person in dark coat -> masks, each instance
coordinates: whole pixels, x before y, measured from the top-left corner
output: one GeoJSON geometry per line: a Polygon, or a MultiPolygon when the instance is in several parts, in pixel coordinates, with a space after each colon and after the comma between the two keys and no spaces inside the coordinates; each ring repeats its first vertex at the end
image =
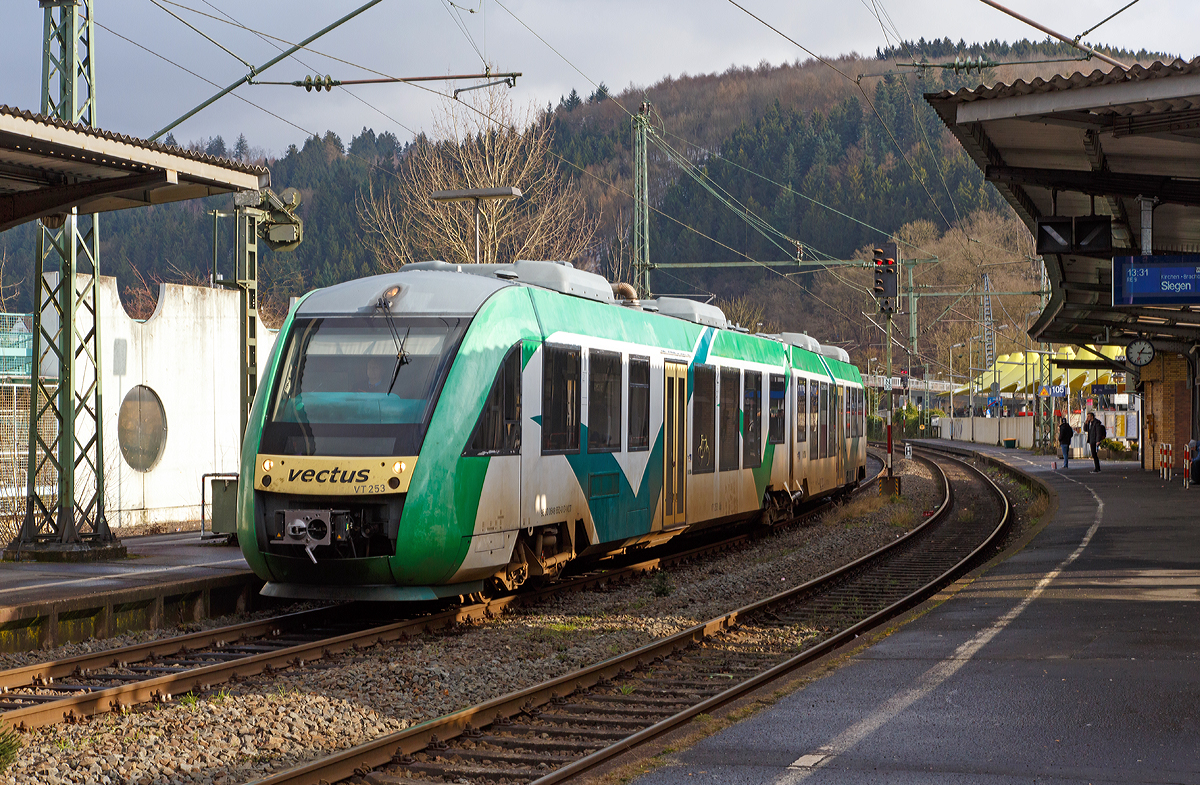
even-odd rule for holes
{"type": "Polygon", "coordinates": [[[1100,473],[1100,465],[1098,453],[1098,447],[1105,435],[1105,430],[1101,422],[1096,419],[1093,412],[1088,412],[1086,421],[1084,424],[1083,429],[1087,437],[1087,442],[1090,448],[1094,463],[1094,468],[1091,473],[1100,473]]]}
{"type": "Polygon", "coordinates": [[[1062,417],[1059,432],[1059,439],[1058,439],[1063,460],[1063,469],[1069,468],[1070,444],[1075,432],[1068,422],[1067,417],[1062,417]]]}

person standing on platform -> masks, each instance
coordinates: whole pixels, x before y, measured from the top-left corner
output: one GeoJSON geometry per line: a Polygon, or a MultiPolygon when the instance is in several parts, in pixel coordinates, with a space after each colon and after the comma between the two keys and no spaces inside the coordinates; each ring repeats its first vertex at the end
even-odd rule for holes
{"type": "Polygon", "coordinates": [[[1062,417],[1059,432],[1059,440],[1060,448],[1063,460],[1063,467],[1065,471],[1069,466],[1069,458],[1071,446],[1071,441],[1075,432],[1068,422],[1067,417],[1062,417]]]}
{"type": "Polygon", "coordinates": [[[1090,447],[1095,467],[1091,473],[1100,473],[1100,465],[1098,453],[1098,448],[1100,443],[1106,436],[1106,427],[1095,417],[1094,413],[1089,411],[1083,429],[1086,435],[1087,442],[1090,447]]]}

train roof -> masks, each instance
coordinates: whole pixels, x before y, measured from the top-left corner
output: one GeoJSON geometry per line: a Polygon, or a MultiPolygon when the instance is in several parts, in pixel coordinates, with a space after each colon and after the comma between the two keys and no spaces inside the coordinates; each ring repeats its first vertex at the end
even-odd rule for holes
{"type": "Polygon", "coordinates": [[[822,345],[807,335],[788,333],[780,335],[750,335],[742,330],[733,330],[719,307],[684,299],[663,297],[645,301],[617,300],[613,286],[604,277],[572,267],[569,263],[521,260],[511,264],[459,265],[436,261],[408,264],[399,271],[358,279],[314,291],[297,305],[297,317],[373,314],[381,300],[388,302],[393,312],[420,315],[474,315],[490,297],[507,288],[526,286],[618,307],[628,316],[635,312],[644,317],[667,317],[718,330],[712,345],[716,354],[726,355],[716,347],[728,347],[731,356],[744,356],[751,346],[761,347],[750,354],[758,355],[769,345],[777,348],[769,353],[780,361],[788,357],[792,367],[853,382],[861,382],[861,375],[841,348],[822,345]]]}

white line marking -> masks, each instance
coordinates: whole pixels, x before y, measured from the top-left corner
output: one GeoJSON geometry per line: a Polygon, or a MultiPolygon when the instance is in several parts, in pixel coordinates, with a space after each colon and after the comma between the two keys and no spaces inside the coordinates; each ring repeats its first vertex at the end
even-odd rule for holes
{"type": "MultiPolygon", "coordinates": [[[[1024,599],[989,627],[958,647],[952,655],[931,668],[918,679],[916,685],[894,696],[872,714],[848,729],[820,749],[826,753],[819,762],[810,765],[803,772],[791,769],[775,781],[775,785],[794,785],[807,779],[815,769],[825,767],[838,756],[848,751],[916,702],[927,696],[959,671],[988,643],[1024,612],[1066,568],[1079,558],[1097,531],[1103,517],[1104,503],[1091,487],[1069,477],[1063,477],[1087,489],[1096,502],[1097,507],[1093,522],[1076,549],[1050,572],[1044,575],[1024,599]]],[[[793,767],[814,755],[806,755],[797,760],[793,767]]]]}
{"type": "Polygon", "coordinates": [[[52,587],[85,583],[103,580],[118,580],[186,569],[214,567],[238,563],[246,565],[244,558],[239,558],[219,562],[191,565],[182,565],[153,569],[126,572],[53,582],[27,585],[0,589],[0,594],[23,591],[39,590],[52,587]]]}
{"type": "Polygon", "coordinates": [[[827,754],[821,753],[815,753],[802,756],[792,763],[788,768],[814,768],[823,760],[827,757],[827,754]]]}

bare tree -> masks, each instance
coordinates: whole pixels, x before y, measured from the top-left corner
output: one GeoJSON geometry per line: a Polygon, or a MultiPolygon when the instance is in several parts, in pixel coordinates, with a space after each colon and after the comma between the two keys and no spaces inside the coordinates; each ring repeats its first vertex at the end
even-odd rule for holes
{"type": "Polygon", "coordinates": [[[410,262],[437,259],[455,263],[475,262],[474,206],[470,203],[436,204],[429,195],[431,191],[514,186],[522,190],[523,198],[511,201],[481,201],[482,261],[486,263],[531,259],[576,260],[591,247],[597,221],[586,215],[584,200],[575,184],[560,176],[558,164],[549,151],[553,135],[548,116],[531,107],[518,111],[502,86],[468,93],[461,102],[447,98],[433,123],[433,137],[419,136],[403,158],[396,178],[372,176],[368,192],[359,200],[359,213],[382,269],[396,269],[410,262]]]}
{"type": "Polygon", "coordinates": [[[728,300],[719,300],[715,303],[723,312],[730,323],[744,327],[754,333],[778,333],[779,329],[775,322],[768,318],[765,305],[751,296],[744,295],[728,300]]]}
{"type": "Polygon", "coordinates": [[[12,280],[12,276],[9,266],[9,260],[6,249],[1,249],[0,254],[0,312],[8,313],[18,297],[19,291],[19,280],[12,280]]]}

